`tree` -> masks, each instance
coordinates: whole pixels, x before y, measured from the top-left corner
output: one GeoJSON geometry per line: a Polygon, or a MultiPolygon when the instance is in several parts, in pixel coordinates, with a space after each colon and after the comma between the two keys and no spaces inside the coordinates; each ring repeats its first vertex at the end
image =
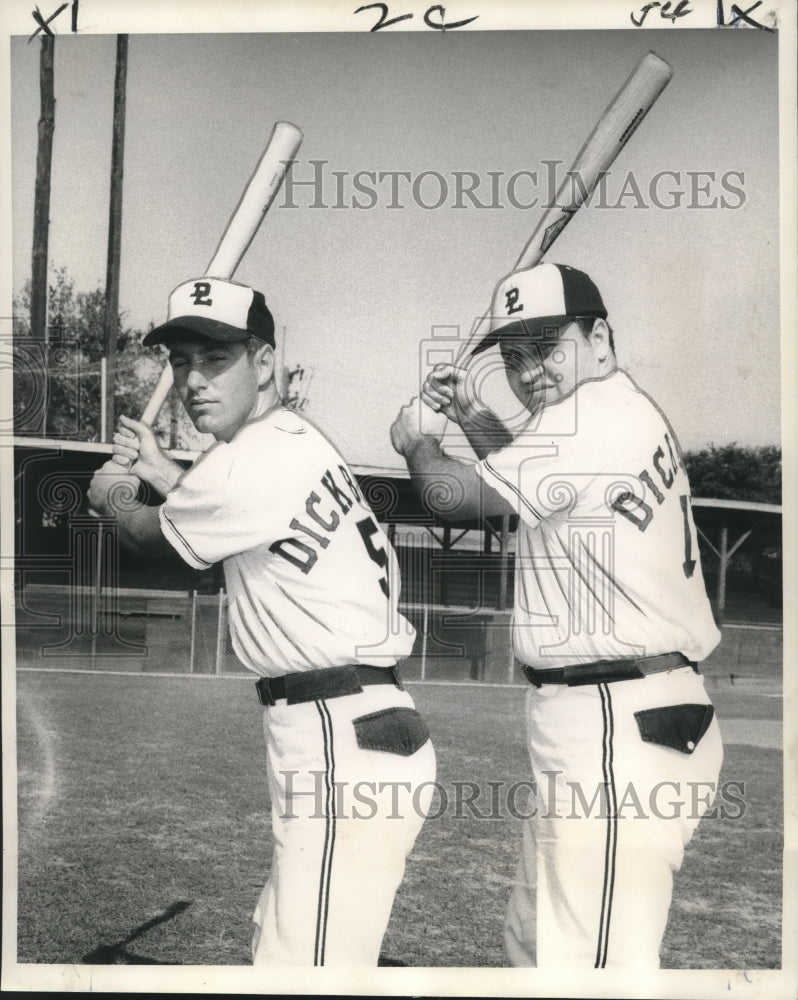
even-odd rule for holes
{"type": "MultiPolygon", "coordinates": [[[[65,267],[54,269],[48,295],[48,335],[44,343],[32,337],[30,323],[31,289],[29,281],[14,302],[14,427],[17,434],[99,442],[101,427],[101,359],[106,355],[105,330],[105,292],[99,287],[90,292],[77,291],[65,267]]],[[[145,333],[128,326],[120,314],[114,385],[115,413],[138,417],[149,399],[167,357],[163,347],[153,350],[140,346],[145,333]]],[[[203,451],[212,439],[196,431],[181,405],[172,397],[159,414],[153,429],[164,447],[189,451],[203,451]]],[[[285,406],[300,412],[306,407],[313,371],[299,365],[284,370],[285,406]]],[[[110,440],[115,428],[106,428],[106,440],[110,440]]]]}
{"type": "MultiPolygon", "coordinates": [[[[99,442],[101,425],[101,360],[105,353],[105,295],[100,287],[88,293],[77,291],[65,268],[54,269],[49,289],[47,337],[44,343],[32,338],[30,323],[31,287],[29,281],[14,302],[14,426],[17,433],[99,442]]],[[[158,362],[140,343],[142,334],[128,326],[120,315],[115,397],[117,412],[139,413],[158,374],[158,362]]],[[[113,429],[108,428],[105,436],[110,437],[113,429]]]]}
{"type": "Polygon", "coordinates": [[[781,504],[781,448],[775,445],[745,447],[732,443],[724,446],[710,445],[702,450],[686,452],[685,461],[693,495],[701,498],[738,500],[776,504],[781,504]]]}

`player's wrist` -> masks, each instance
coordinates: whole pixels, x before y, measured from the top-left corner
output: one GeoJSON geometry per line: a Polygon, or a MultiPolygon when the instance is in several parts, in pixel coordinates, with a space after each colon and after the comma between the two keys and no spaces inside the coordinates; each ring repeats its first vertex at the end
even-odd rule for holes
{"type": "Polygon", "coordinates": [[[142,467],[141,476],[151,487],[164,496],[176,485],[183,471],[180,465],[161,453],[158,459],[150,464],[142,467]]]}

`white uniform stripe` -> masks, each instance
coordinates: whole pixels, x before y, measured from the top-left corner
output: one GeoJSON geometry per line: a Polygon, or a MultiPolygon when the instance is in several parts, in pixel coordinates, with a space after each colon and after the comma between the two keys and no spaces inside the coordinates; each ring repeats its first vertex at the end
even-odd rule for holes
{"type": "Polygon", "coordinates": [[[329,711],[324,701],[316,701],[316,706],[320,715],[322,731],[325,765],[325,835],[320,874],[317,915],[314,962],[314,966],[324,966],[327,924],[330,895],[330,886],[335,840],[335,765],[332,722],[329,711]]]}
{"type": "Polygon", "coordinates": [[[595,968],[606,968],[615,875],[615,862],[617,843],[617,802],[613,766],[613,720],[610,690],[606,683],[598,686],[601,699],[603,722],[602,755],[602,766],[607,797],[607,828],[605,850],[605,866],[603,884],[603,891],[595,968]]]}

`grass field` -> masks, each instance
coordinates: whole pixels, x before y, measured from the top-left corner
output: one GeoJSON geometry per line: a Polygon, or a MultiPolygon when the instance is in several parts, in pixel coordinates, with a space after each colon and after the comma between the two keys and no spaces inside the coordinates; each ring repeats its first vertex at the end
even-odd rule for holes
{"type": "MultiPolygon", "coordinates": [[[[270,838],[260,714],[251,679],[19,671],[17,676],[19,844],[18,961],[29,963],[244,965],[249,964],[250,915],[269,866],[270,838]]],[[[677,877],[663,955],[665,968],[772,969],[781,965],[782,812],[781,753],[766,739],[761,747],[727,739],[722,780],[744,783],[745,814],[736,819],[704,819],[677,877]]],[[[428,821],[419,837],[394,909],[383,950],[387,961],[427,967],[494,967],[502,965],[502,917],[516,862],[521,824],[501,808],[499,818],[479,818],[451,802],[441,818],[428,821]]],[[[482,686],[412,684],[411,692],[430,723],[438,757],[440,784],[451,791],[457,782],[511,782],[528,778],[522,732],[522,689],[482,686]]],[[[763,690],[744,691],[718,684],[711,690],[721,721],[743,718],[769,732],[780,718],[781,701],[763,690]]]]}

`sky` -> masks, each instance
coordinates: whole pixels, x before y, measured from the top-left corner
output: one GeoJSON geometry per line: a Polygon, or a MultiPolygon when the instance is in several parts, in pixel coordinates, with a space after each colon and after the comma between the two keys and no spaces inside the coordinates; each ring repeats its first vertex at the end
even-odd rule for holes
{"type": "MultiPolygon", "coordinates": [[[[545,259],[587,270],[601,290],[615,331],[619,362],[664,409],[685,449],[732,442],[750,445],[780,443],[779,158],[777,35],[757,30],[690,30],[673,26],[673,30],[419,31],[132,33],[129,39],[120,304],[126,322],[141,330],[164,319],[170,290],[203,272],[276,120],[297,123],[305,137],[293,168],[294,187],[279,194],[234,277],[263,291],[275,317],[284,362],[313,370],[307,412],[353,464],[403,469],[389,442],[388,429],[400,406],[416,393],[431,358],[445,356],[488,309],[495,283],[510,270],[550,197],[552,176],[561,181],[595,122],[642,55],[651,48],[674,66],[674,79],[614,164],[602,200],[579,211],[545,259]],[[478,207],[456,189],[468,172],[476,176],[478,207]],[[392,192],[390,173],[410,174],[392,192]]],[[[82,291],[105,283],[115,40],[111,34],[73,35],[58,34],[55,49],[56,108],[51,205],[50,264],[65,267],[82,291]]],[[[12,251],[14,293],[29,279],[38,113],[38,47],[21,34],[11,44],[12,251]]],[[[622,4],[618,25],[629,28],[628,5],[622,4]]]]}

